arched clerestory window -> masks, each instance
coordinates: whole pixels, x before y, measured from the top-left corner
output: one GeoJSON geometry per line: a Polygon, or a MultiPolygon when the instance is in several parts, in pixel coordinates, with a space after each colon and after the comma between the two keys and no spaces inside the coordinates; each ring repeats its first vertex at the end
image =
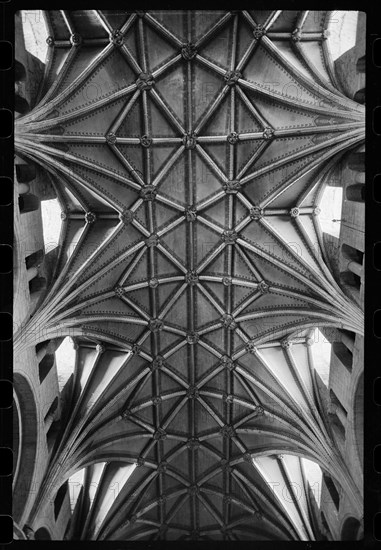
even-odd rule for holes
{"type": "Polygon", "coordinates": [[[312,357],[313,361],[313,366],[317,374],[326,387],[328,387],[329,381],[330,366],[331,354],[331,350],[332,346],[328,339],[324,335],[319,329],[315,329],[311,336],[313,344],[311,348],[312,357]]]}
{"type": "Polygon", "coordinates": [[[341,535],[341,541],[358,540],[359,530],[360,532],[361,526],[359,520],[353,517],[348,517],[345,521],[342,528],[341,535]]]}
{"type": "Polygon", "coordinates": [[[68,499],[68,482],[66,481],[67,482],[63,483],[57,492],[56,496],[54,500],[54,516],[55,520],[57,520],[62,508],[64,502],[67,497],[68,499]]]}
{"type": "Polygon", "coordinates": [[[342,213],[343,191],[341,184],[337,186],[328,184],[325,187],[318,206],[320,210],[318,217],[322,231],[337,238],[339,237],[340,233],[342,213]]]}
{"type": "Polygon", "coordinates": [[[49,532],[46,528],[42,527],[35,531],[35,540],[51,540],[51,536],[49,532]]]}
{"type": "Polygon", "coordinates": [[[354,184],[347,186],[346,191],[346,196],[347,200],[354,202],[364,202],[365,200],[365,185],[360,183],[356,183],[358,184],[354,184]]]}
{"type": "Polygon", "coordinates": [[[340,502],[340,496],[335,484],[332,479],[328,474],[324,473],[323,475],[323,479],[336,510],[339,510],[340,502]]]}
{"type": "Polygon", "coordinates": [[[61,208],[58,199],[54,198],[55,199],[45,200],[41,202],[41,209],[43,228],[43,232],[45,248],[45,253],[47,254],[57,248],[59,244],[59,240],[62,223],[61,212],[61,208]]]}

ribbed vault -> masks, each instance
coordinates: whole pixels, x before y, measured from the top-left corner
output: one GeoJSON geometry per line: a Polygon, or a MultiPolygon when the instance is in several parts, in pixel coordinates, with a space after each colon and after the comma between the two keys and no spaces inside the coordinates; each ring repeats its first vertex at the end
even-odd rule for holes
{"type": "Polygon", "coordinates": [[[331,325],[361,333],[362,313],[342,292],[325,264],[316,201],[325,177],[343,154],[364,140],[364,109],[339,91],[325,43],[327,12],[301,12],[207,12],[157,12],[126,14],[92,10],[84,12],[47,12],[49,56],[39,102],[30,113],[16,121],[16,152],[42,165],[60,195],[63,223],[55,282],[39,309],[16,336],[16,350],[59,336],[72,335],[78,342],[72,412],[41,492],[40,503],[74,472],[86,467],[85,483],[77,510],[77,537],[126,540],[147,538],[271,539],[315,539],[300,459],[302,455],[322,465],[355,500],[359,497],[325,427],[315,386],[308,344],[308,328],[331,325]],[[269,487],[265,465],[252,459],[269,455],[287,487],[293,475],[302,480],[304,496],[285,509],[269,487]],[[96,477],[99,491],[87,520],[89,488],[96,477]],[[119,495],[111,504],[107,492],[111,483],[119,483],[119,495]]]}

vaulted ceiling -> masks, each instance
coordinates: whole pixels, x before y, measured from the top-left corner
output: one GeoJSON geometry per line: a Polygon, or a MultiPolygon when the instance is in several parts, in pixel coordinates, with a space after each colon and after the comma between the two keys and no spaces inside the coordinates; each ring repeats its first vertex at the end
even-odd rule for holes
{"type": "Polygon", "coordinates": [[[16,349],[68,334],[77,338],[74,390],[68,425],[55,452],[42,493],[47,495],[77,470],[87,467],[81,505],[77,510],[77,537],[126,540],[134,538],[307,539],[315,539],[301,456],[321,464],[348,491],[356,492],[326,429],[314,381],[308,334],[315,326],[335,326],[361,333],[362,313],[341,291],[327,267],[318,218],[318,201],[327,175],[347,151],[364,141],[364,107],[347,98],[339,87],[326,44],[327,12],[124,12],[90,11],[46,12],[50,36],[46,72],[35,108],[16,122],[15,150],[43,166],[57,191],[62,208],[60,254],[51,290],[16,340],[16,349]],[[285,506],[268,484],[275,479],[300,482],[304,496],[285,506]],[[88,513],[92,481],[99,486],[92,513],[88,513]],[[111,503],[109,489],[116,482],[120,493],[111,503]]]}

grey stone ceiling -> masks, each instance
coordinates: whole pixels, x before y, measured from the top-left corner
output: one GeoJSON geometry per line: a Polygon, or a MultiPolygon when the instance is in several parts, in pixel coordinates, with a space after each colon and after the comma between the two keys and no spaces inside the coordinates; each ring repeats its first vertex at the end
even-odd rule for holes
{"type": "MultiPolygon", "coordinates": [[[[61,250],[53,288],[16,341],[19,348],[62,335],[72,335],[78,342],[75,391],[69,424],[56,451],[43,492],[46,496],[75,471],[86,466],[88,488],[98,463],[106,462],[97,498],[104,504],[106,487],[121,474],[121,461],[138,465],[102,520],[95,511],[81,529],[82,538],[137,539],[141,538],[253,540],[315,537],[307,506],[294,502],[296,522],[276,499],[250,457],[262,455],[301,455],[331,467],[334,476],[351,490],[345,467],[339,463],[319,411],[306,335],[311,327],[332,325],[361,332],[361,313],[342,292],[325,265],[317,203],[324,179],[341,155],[364,140],[364,109],[338,90],[325,44],[326,12],[218,12],[157,12],[126,14],[90,11],[82,12],[47,12],[50,33],[47,69],[36,108],[16,122],[16,151],[42,165],[57,190],[62,206],[61,250]]],[[[300,461],[287,468],[276,456],[274,462],[286,484],[301,471],[300,461]]]]}

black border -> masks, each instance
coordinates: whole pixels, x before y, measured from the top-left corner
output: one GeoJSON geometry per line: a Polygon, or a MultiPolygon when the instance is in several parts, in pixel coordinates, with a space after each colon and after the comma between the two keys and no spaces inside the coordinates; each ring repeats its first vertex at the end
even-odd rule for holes
{"type": "MultiPolygon", "coordinates": [[[[377,473],[373,465],[373,449],[381,440],[381,408],[374,399],[374,380],[380,375],[381,339],[375,336],[373,324],[374,312],[381,308],[381,292],[377,291],[381,276],[373,265],[373,248],[375,243],[381,240],[381,231],[378,221],[381,215],[381,203],[374,199],[373,183],[376,175],[381,173],[381,135],[374,134],[372,121],[374,108],[381,104],[381,68],[373,64],[373,43],[381,37],[381,23],[378,17],[376,0],[353,1],[347,0],[303,2],[299,0],[252,0],[239,3],[238,8],[274,9],[349,10],[363,11],[367,14],[366,59],[366,199],[365,242],[366,263],[365,276],[365,316],[364,361],[365,370],[364,473],[364,539],[360,541],[299,542],[295,541],[282,542],[287,549],[322,548],[332,548],[332,544],[339,544],[342,549],[374,548],[380,544],[373,536],[374,515],[381,512],[381,474],[377,473]]],[[[0,547],[20,549],[56,546],[60,548],[77,547],[84,550],[108,549],[112,550],[174,548],[178,546],[178,542],[159,541],[155,542],[115,541],[13,541],[10,547],[4,537],[0,534],[0,547]]],[[[166,9],[231,9],[233,3],[220,1],[217,6],[204,0],[184,5],[170,1],[155,4],[151,1],[141,0],[129,3],[120,1],[108,3],[108,8],[132,10],[136,8],[146,10],[155,8],[166,9]]],[[[45,1],[37,3],[9,0],[4,2],[0,1],[0,10],[2,22],[0,29],[0,40],[7,40],[14,45],[14,17],[15,11],[29,9],[52,9],[52,4],[45,1]]],[[[181,542],[183,550],[203,548],[242,548],[242,550],[267,549],[280,544],[272,542],[181,542]]],[[[14,109],[14,72],[13,68],[0,73],[0,108],[14,109]]],[[[0,138],[0,175],[10,177],[13,181],[13,135],[9,138],[0,138]]],[[[13,205],[0,207],[0,243],[13,244],[8,228],[13,226],[13,205]]],[[[11,341],[0,341],[0,379],[12,380],[10,365],[12,360],[11,341]]],[[[12,447],[12,429],[10,409],[0,409],[0,420],[1,446],[12,447]]],[[[0,477],[0,514],[10,514],[9,489],[10,478],[0,477]]],[[[62,3],[66,9],[92,9],[104,7],[104,2],[98,0],[90,2],[66,0],[62,3]]],[[[5,309],[4,297],[12,295],[12,277],[1,275],[0,311],[5,309]]],[[[53,9],[60,9],[60,5],[55,5],[53,9]]],[[[0,388],[0,407],[2,399],[0,388]]]]}

